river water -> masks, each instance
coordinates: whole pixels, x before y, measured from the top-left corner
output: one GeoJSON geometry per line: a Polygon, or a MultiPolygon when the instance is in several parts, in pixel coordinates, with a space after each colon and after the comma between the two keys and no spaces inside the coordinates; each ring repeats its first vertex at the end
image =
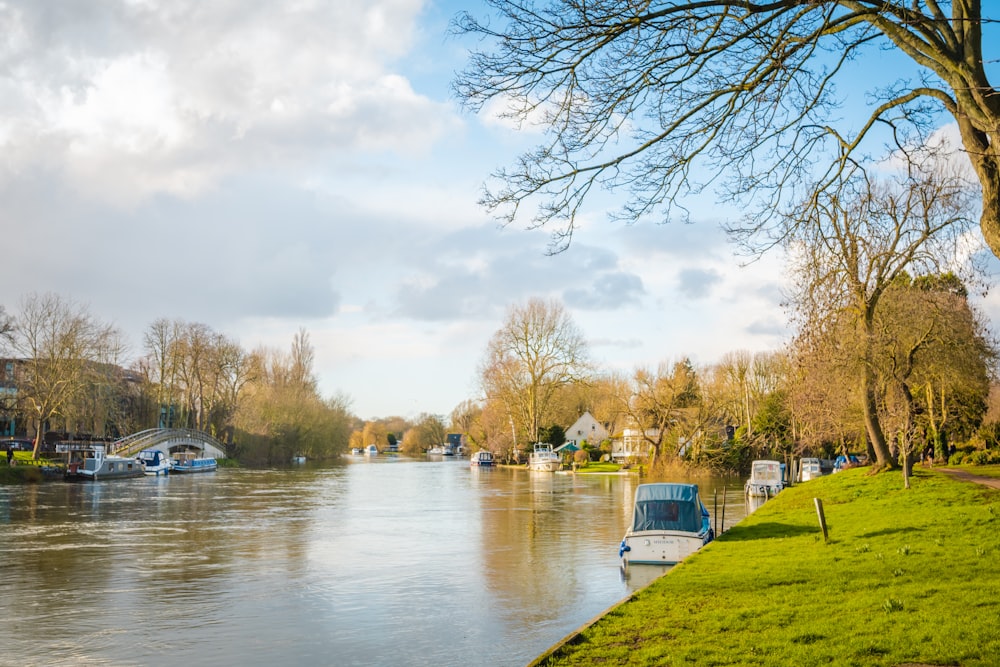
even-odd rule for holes
{"type": "MultiPolygon", "coordinates": [[[[263,470],[223,469],[215,473],[92,483],[0,486],[0,665],[243,665],[525,665],[557,641],[665,571],[657,566],[633,566],[626,575],[620,571],[617,547],[629,521],[637,477],[535,473],[522,469],[474,469],[462,460],[427,461],[381,457],[371,461],[356,459],[336,467],[263,470]]],[[[724,514],[727,528],[743,517],[744,501],[739,480],[730,480],[724,514]]],[[[701,494],[715,521],[722,519],[722,480],[700,480],[701,494]]]]}

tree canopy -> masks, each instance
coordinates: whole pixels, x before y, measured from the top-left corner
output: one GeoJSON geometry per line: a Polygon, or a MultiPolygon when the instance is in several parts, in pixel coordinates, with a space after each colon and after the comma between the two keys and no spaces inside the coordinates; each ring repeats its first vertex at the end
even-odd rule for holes
{"type": "Polygon", "coordinates": [[[629,196],[616,215],[621,219],[686,217],[685,198],[715,184],[722,199],[740,203],[747,216],[731,230],[752,237],[770,228],[780,211],[836,184],[846,170],[874,165],[890,156],[906,161],[917,146],[933,145],[932,136],[950,116],[981,186],[983,202],[980,223],[986,244],[1000,257],[1000,95],[989,80],[982,32],[996,21],[983,15],[980,2],[855,0],[695,1],[550,0],[542,2],[486,0],[497,16],[480,18],[466,11],[455,20],[456,32],[482,38],[454,85],[457,96],[473,110],[497,104],[505,116],[520,123],[537,122],[548,131],[545,140],[511,167],[497,172],[498,183],[488,188],[482,202],[509,223],[529,201],[536,205],[532,225],[552,225],[556,250],[568,245],[581,207],[597,188],[624,190],[629,196]],[[871,69],[868,58],[900,58],[913,66],[871,69]],[[853,107],[862,117],[843,112],[848,90],[866,94],[853,107]]]}

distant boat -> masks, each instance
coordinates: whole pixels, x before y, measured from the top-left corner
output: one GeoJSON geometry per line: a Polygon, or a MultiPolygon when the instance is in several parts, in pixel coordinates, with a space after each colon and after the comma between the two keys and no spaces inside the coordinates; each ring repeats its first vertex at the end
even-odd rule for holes
{"type": "Polygon", "coordinates": [[[193,458],[177,460],[171,465],[171,472],[184,474],[191,473],[211,472],[217,470],[217,461],[213,458],[193,458]]]}
{"type": "Polygon", "coordinates": [[[141,450],[137,457],[143,468],[146,475],[153,476],[167,475],[170,471],[171,467],[171,461],[168,455],[164,452],[154,449],[141,450]]]}
{"type": "Polygon", "coordinates": [[[699,496],[697,484],[651,483],[639,485],[636,490],[632,523],[621,542],[619,552],[623,565],[633,564],[646,564],[669,565],[676,564],[714,539],[709,514],[699,496]]]}
{"type": "Polygon", "coordinates": [[[485,450],[479,450],[473,454],[470,461],[470,465],[473,467],[491,467],[495,465],[495,461],[492,452],[485,450]]]}
{"type": "Polygon", "coordinates": [[[359,456],[363,454],[363,450],[361,448],[355,447],[351,449],[351,454],[359,456]]]}
{"type": "Polygon", "coordinates": [[[785,487],[784,474],[785,465],[777,461],[769,460],[754,460],[751,465],[751,474],[745,486],[745,495],[753,497],[770,497],[776,495],[785,487]]]}
{"type": "Polygon", "coordinates": [[[138,459],[106,454],[104,445],[73,445],[63,450],[71,455],[64,477],[68,480],[91,481],[143,477],[145,473],[142,463],[138,459]]]}
{"type": "Polygon", "coordinates": [[[376,457],[379,453],[377,446],[375,444],[371,444],[366,447],[364,451],[364,455],[370,457],[376,457]]]}
{"type": "Polygon", "coordinates": [[[304,464],[306,461],[306,457],[301,455],[297,455],[292,457],[291,462],[297,464],[304,464]]]}
{"type": "Polygon", "coordinates": [[[534,449],[529,458],[528,466],[529,470],[552,472],[560,470],[562,466],[561,460],[558,454],[553,451],[552,445],[543,443],[536,443],[534,449]]]}

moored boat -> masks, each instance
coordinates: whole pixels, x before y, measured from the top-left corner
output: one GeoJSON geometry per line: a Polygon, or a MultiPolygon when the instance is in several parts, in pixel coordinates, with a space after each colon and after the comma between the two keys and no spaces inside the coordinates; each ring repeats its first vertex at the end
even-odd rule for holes
{"type": "Polygon", "coordinates": [[[529,457],[528,467],[530,470],[552,472],[560,470],[562,466],[562,462],[558,454],[553,451],[552,445],[544,443],[536,443],[533,451],[529,457]]]}
{"type": "Polygon", "coordinates": [[[368,457],[374,457],[378,455],[378,449],[375,444],[371,444],[366,447],[364,451],[364,455],[368,457]]]}
{"type": "Polygon", "coordinates": [[[171,467],[171,472],[184,474],[189,473],[211,472],[217,470],[217,461],[213,458],[189,458],[187,459],[181,459],[174,461],[171,467]]]}
{"type": "Polygon", "coordinates": [[[142,463],[136,459],[107,454],[104,445],[79,445],[57,446],[57,451],[62,451],[69,454],[69,460],[64,478],[68,480],[93,481],[141,477],[145,475],[142,463]]]}
{"type": "Polygon", "coordinates": [[[470,464],[473,467],[491,467],[495,465],[495,460],[492,452],[485,450],[480,450],[471,455],[470,464]]]}
{"type": "Polygon", "coordinates": [[[785,465],[777,461],[769,460],[754,460],[751,465],[751,474],[745,486],[745,495],[753,497],[763,497],[767,498],[775,495],[785,487],[785,477],[784,473],[785,465]]]}
{"type": "Polygon", "coordinates": [[[801,458],[799,466],[799,481],[803,482],[823,476],[822,464],[819,458],[801,458]]]}
{"type": "Polygon", "coordinates": [[[619,553],[623,565],[640,564],[673,565],[679,562],[714,539],[709,513],[700,498],[697,485],[677,483],[652,483],[639,485],[636,490],[632,522],[620,544],[619,553]]]}
{"type": "Polygon", "coordinates": [[[136,457],[141,464],[146,475],[154,476],[167,475],[170,471],[172,462],[169,457],[165,452],[154,449],[140,450],[140,454],[136,457]]]}

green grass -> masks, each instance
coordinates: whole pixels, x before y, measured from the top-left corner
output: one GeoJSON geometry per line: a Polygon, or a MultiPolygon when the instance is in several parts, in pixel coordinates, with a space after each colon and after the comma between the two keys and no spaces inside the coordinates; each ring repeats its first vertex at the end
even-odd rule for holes
{"type": "Polygon", "coordinates": [[[621,470],[621,465],[616,463],[606,462],[589,462],[583,467],[577,468],[576,472],[581,473],[606,473],[617,472],[621,470]]]}
{"type": "Polygon", "coordinates": [[[897,665],[914,662],[941,665],[996,665],[1000,644],[1000,492],[953,479],[932,470],[917,470],[907,491],[898,472],[866,477],[866,469],[852,469],[785,490],[741,523],[562,646],[537,661],[539,665],[897,665]],[[823,542],[813,498],[821,497],[829,529],[829,542],[823,542]]]}

